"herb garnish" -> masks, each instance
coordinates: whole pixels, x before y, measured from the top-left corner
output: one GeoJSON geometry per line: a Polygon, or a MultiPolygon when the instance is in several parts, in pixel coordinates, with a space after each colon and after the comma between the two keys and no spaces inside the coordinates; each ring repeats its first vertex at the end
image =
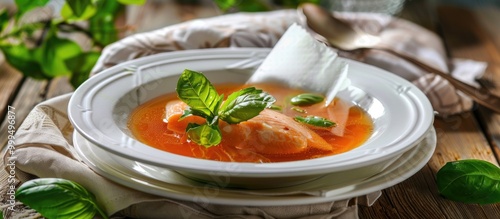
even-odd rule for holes
{"type": "Polygon", "coordinates": [[[325,118],[317,116],[310,116],[304,117],[300,116],[296,116],[294,119],[299,122],[304,123],[310,125],[327,128],[336,126],[336,123],[329,120],[325,118]]]}
{"type": "Polygon", "coordinates": [[[302,113],[306,113],[308,112],[304,109],[297,107],[291,107],[291,109],[297,112],[302,113]]]}
{"type": "Polygon", "coordinates": [[[21,185],[16,192],[16,198],[41,214],[47,218],[61,218],[63,214],[65,218],[76,218],[89,219],[93,218],[97,212],[105,219],[108,218],[105,212],[99,208],[94,195],[78,184],[69,180],[54,178],[40,178],[31,180],[21,185]]]}
{"type": "Polygon", "coordinates": [[[304,93],[300,94],[291,98],[291,104],[297,106],[302,106],[311,105],[322,102],[324,100],[324,96],[318,94],[310,93],[304,93]]]}
{"type": "Polygon", "coordinates": [[[273,104],[273,105],[270,106],[272,107],[268,108],[276,111],[282,111],[283,109],[281,106],[273,104]]]}
{"type": "Polygon", "coordinates": [[[496,203],[500,202],[500,168],[486,161],[473,159],[469,159],[463,160],[449,162],[437,172],[437,184],[440,194],[451,200],[465,203],[488,204],[496,203]]]}
{"type": "Polygon", "coordinates": [[[186,69],[181,75],[178,81],[176,90],[179,99],[186,103],[190,108],[184,112],[183,117],[190,115],[196,115],[206,119],[206,123],[201,125],[197,124],[189,124],[186,130],[189,139],[202,146],[209,147],[219,144],[222,138],[220,130],[218,126],[219,119],[231,124],[236,124],[250,119],[256,116],[263,110],[272,106],[276,99],[269,94],[253,87],[245,88],[229,95],[227,99],[223,102],[223,95],[219,95],[214,87],[210,82],[202,73],[186,69]]]}

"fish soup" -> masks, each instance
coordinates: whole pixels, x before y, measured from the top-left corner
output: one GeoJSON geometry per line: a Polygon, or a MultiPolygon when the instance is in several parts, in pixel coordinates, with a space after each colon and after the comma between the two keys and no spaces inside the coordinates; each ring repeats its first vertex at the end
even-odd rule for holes
{"type": "MultiPolygon", "coordinates": [[[[136,139],[152,147],[172,153],[196,158],[230,162],[251,162],[260,163],[293,161],[317,158],[342,153],[353,149],[361,145],[369,138],[373,131],[373,122],[368,114],[364,110],[357,106],[337,98],[327,108],[321,99],[309,104],[295,104],[294,97],[303,94],[308,94],[306,91],[284,87],[276,84],[231,84],[214,85],[217,92],[227,97],[232,93],[246,87],[252,86],[262,90],[273,96],[276,100],[273,106],[262,111],[256,116],[251,119],[235,124],[231,124],[221,121],[218,125],[222,138],[217,145],[209,147],[200,145],[190,140],[185,131],[190,124],[202,124],[206,121],[199,116],[193,115],[183,116],[185,110],[190,107],[180,100],[175,92],[158,97],[140,106],[132,112],[128,124],[129,128],[136,139]],[[334,125],[315,125],[318,121],[322,124],[326,121],[331,121],[334,125]],[[317,118],[325,119],[316,121],[317,118]]],[[[315,95],[311,94],[309,99],[314,99],[315,95]]]]}

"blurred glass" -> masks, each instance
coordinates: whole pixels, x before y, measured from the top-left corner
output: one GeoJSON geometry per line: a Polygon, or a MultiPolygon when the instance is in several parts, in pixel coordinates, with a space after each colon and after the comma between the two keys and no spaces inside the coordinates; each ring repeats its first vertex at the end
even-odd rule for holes
{"type": "Polygon", "coordinates": [[[402,10],[405,0],[322,0],[321,3],[324,7],[329,9],[333,11],[339,11],[360,12],[366,12],[381,13],[393,15],[398,13],[402,10]]]}

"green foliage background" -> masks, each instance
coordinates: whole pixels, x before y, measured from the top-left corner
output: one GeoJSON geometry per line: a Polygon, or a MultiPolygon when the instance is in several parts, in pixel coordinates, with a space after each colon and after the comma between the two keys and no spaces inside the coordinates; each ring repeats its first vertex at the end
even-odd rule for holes
{"type": "Polygon", "coordinates": [[[97,61],[103,48],[118,39],[118,32],[115,26],[116,19],[123,6],[127,4],[143,4],[146,0],[65,0],[59,16],[54,16],[46,14],[35,14],[40,12],[35,9],[47,6],[50,0],[14,0],[17,7],[16,13],[10,13],[5,9],[0,9],[0,49],[4,54],[7,62],[26,76],[37,79],[49,79],[60,76],[68,76],[72,85],[76,87],[88,78],[91,69],[97,61]],[[91,44],[90,48],[83,48],[68,36],[73,33],[81,33],[88,37],[91,44]],[[31,22],[24,19],[31,12],[32,16],[44,17],[31,22]]]}
{"type": "MultiPolygon", "coordinates": [[[[125,5],[133,4],[138,5],[144,4],[147,0],[64,0],[58,16],[36,14],[41,7],[46,7],[50,0],[14,0],[18,10],[12,13],[5,9],[0,9],[0,49],[9,64],[26,76],[37,79],[50,79],[61,76],[69,77],[71,84],[76,88],[87,79],[92,68],[97,61],[104,47],[118,40],[118,30],[116,26],[116,20],[125,5]],[[68,36],[72,34],[82,34],[87,37],[90,42],[90,48],[84,48],[68,36]],[[45,17],[34,21],[26,21],[28,16],[45,17]]],[[[304,2],[318,3],[320,0],[213,0],[224,13],[243,11],[249,12],[273,10],[279,8],[293,8],[304,2]]],[[[185,3],[195,3],[199,0],[176,0],[185,3]]]]}

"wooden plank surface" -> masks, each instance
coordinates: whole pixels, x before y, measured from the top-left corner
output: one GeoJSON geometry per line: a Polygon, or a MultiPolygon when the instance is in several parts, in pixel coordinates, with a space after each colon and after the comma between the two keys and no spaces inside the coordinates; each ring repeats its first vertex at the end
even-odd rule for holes
{"type": "Polygon", "coordinates": [[[57,77],[59,78],[52,79],[49,83],[47,89],[46,96],[45,94],[45,99],[49,99],[58,96],[69,93],[74,91],[74,89],[70,83],[68,78],[66,77],[57,77]]]}
{"type": "Polygon", "coordinates": [[[446,162],[461,159],[473,158],[486,160],[496,163],[496,160],[488,143],[472,113],[465,114],[446,118],[436,118],[434,125],[435,126],[438,139],[437,146],[433,156],[426,166],[416,174],[403,182],[383,191],[384,196],[371,207],[360,207],[360,218],[387,218],[387,212],[376,210],[379,209],[386,209],[388,205],[393,207],[392,212],[400,218],[488,218],[486,212],[496,212],[496,215],[500,215],[500,205],[485,206],[475,205],[468,205],[447,200],[439,196],[435,179],[436,173],[446,162]]]}
{"type": "MultiPolygon", "coordinates": [[[[30,79],[26,79],[22,85],[19,91],[16,95],[14,100],[11,106],[16,108],[12,110],[15,114],[15,122],[16,130],[22,122],[36,104],[37,104],[44,99],[46,84],[47,86],[47,81],[41,81],[30,79]]],[[[9,133],[7,131],[7,120],[3,120],[0,126],[0,144],[3,148],[7,143],[9,133]]]]}
{"type": "MultiPolygon", "coordinates": [[[[425,167],[415,175],[403,182],[391,188],[384,190],[383,195],[372,207],[360,207],[360,218],[500,218],[500,204],[490,205],[475,205],[459,203],[447,200],[439,196],[435,180],[436,172],[447,162],[462,159],[472,158],[486,160],[498,165],[500,134],[500,115],[493,114],[486,109],[481,108],[473,112],[444,118],[436,118],[435,125],[438,138],[438,144],[434,155],[425,167]]],[[[500,42],[497,34],[500,28],[492,26],[491,21],[492,17],[499,17],[500,10],[486,10],[476,9],[472,11],[462,8],[443,6],[438,9],[437,20],[443,39],[451,57],[464,58],[488,62],[489,66],[484,78],[489,79],[489,87],[498,93],[500,86],[500,73],[499,62],[500,42]]],[[[405,18],[414,19],[419,18],[411,13],[407,13],[405,18]]],[[[423,18],[418,20],[428,23],[429,19],[423,18]]],[[[432,24],[426,26],[432,30],[432,24]]]]}
{"type": "MultiPolygon", "coordinates": [[[[490,62],[487,70],[489,74],[486,76],[489,82],[489,87],[495,94],[500,96],[500,59],[498,55],[500,52],[500,30],[498,21],[500,21],[500,13],[498,8],[485,8],[481,11],[475,11],[476,16],[479,24],[483,27],[486,34],[493,37],[488,38],[497,50],[495,53],[494,59],[490,62]]],[[[493,114],[487,110],[481,109],[480,117],[482,121],[488,121],[483,124],[488,140],[492,146],[498,160],[500,160],[500,114],[493,114]]]]}
{"type": "Polygon", "coordinates": [[[14,97],[17,91],[17,89],[21,82],[23,78],[21,74],[15,71],[8,65],[4,63],[0,63],[0,121],[2,121],[7,112],[7,108],[10,103],[14,97]]]}
{"type": "MultiPolygon", "coordinates": [[[[66,78],[62,77],[49,81],[45,80],[39,81],[41,80],[27,79],[19,84],[20,88],[12,101],[11,106],[15,108],[13,111],[15,113],[16,129],[23,122],[25,118],[33,108],[35,106],[39,103],[47,99],[67,93],[73,91],[73,89],[66,78]]],[[[0,148],[3,148],[7,143],[8,132],[7,131],[7,120],[2,120],[0,127],[0,148]]],[[[20,74],[17,72],[12,73],[17,75],[16,79],[20,74]]],[[[5,106],[5,110],[8,108],[5,106]]]]}
{"type": "MultiPolygon", "coordinates": [[[[439,9],[439,18],[442,25],[443,33],[449,48],[450,54],[454,57],[467,58],[487,62],[488,67],[484,76],[487,82],[485,85],[496,94],[500,96],[500,30],[498,20],[500,17],[500,9],[496,8],[476,8],[472,10],[467,10],[463,8],[451,7],[443,7],[439,9]],[[464,35],[467,37],[457,37],[457,35],[464,35]],[[452,25],[459,23],[464,25],[452,25]]],[[[479,122],[484,130],[487,140],[490,144],[497,158],[500,159],[500,115],[492,113],[486,109],[480,108],[478,111],[479,122]]]]}

